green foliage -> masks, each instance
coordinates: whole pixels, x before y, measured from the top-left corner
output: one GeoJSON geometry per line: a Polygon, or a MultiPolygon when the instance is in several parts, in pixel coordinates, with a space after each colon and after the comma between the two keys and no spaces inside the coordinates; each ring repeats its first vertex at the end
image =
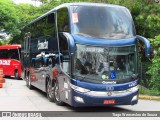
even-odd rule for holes
{"type": "MultiPolygon", "coordinates": [[[[30,22],[34,19],[42,14],[39,10],[41,8],[34,7],[33,5],[27,4],[23,4],[17,5],[13,3],[9,0],[0,0],[0,31],[2,31],[8,34],[12,34],[11,35],[13,38],[13,40],[9,41],[12,43],[18,43],[18,39],[14,39],[15,38],[17,38],[20,34],[21,29],[30,22]]],[[[2,44],[8,43],[1,41],[2,44]]]]}
{"type": "Polygon", "coordinates": [[[9,34],[13,33],[12,34],[18,33],[17,32],[17,28],[18,18],[16,13],[16,9],[15,9],[16,7],[11,1],[7,0],[0,0],[0,31],[3,31],[9,34]]]}
{"type": "Polygon", "coordinates": [[[152,90],[155,91],[159,91],[158,93],[160,96],[160,47],[159,49],[160,45],[160,35],[157,36],[153,39],[151,39],[152,44],[154,47],[154,56],[152,60],[152,65],[149,67],[148,74],[151,75],[150,85],[152,86],[152,90]]]}
{"type": "Polygon", "coordinates": [[[43,13],[39,12],[39,8],[32,6],[34,5],[26,4],[21,4],[17,6],[17,16],[19,16],[19,23],[17,24],[20,29],[36,18],[40,16],[40,15],[43,13]]]}
{"type": "Polygon", "coordinates": [[[155,3],[156,4],[151,4],[144,6],[141,9],[138,15],[134,16],[135,22],[137,33],[149,38],[154,38],[155,35],[156,37],[159,33],[160,29],[160,5],[155,3]]]}
{"type": "Polygon", "coordinates": [[[16,25],[19,31],[17,34],[13,34],[13,39],[9,42],[13,44],[14,43],[19,43],[20,45],[20,37],[21,29],[25,26],[30,22],[34,20],[34,19],[38,17],[43,13],[39,10],[41,9],[37,7],[32,6],[34,5],[26,4],[19,4],[21,5],[17,5],[16,10],[17,12],[16,13],[19,18],[19,21],[16,25]]]}
{"type": "Polygon", "coordinates": [[[145,87],[140,85],[139,88],[139,90],[140,94],[151,95],[151,90],[149,90],[149,89],[145,87]]]}
{"type": "Polygon", "coordinates": [[[148,88],[140,85],[139,88],[139,93],[141,94],[155,96],[159,96],[160,95],[160,91],[159,91],[156,89],[151,88],[151,89],[148,88]]]}

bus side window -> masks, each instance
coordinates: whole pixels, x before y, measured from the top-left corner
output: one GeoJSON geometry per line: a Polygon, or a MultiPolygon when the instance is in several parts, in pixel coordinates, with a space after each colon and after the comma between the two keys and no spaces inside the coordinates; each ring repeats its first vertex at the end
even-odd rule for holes
{"type": "Polygon", "coordinates": [[[65,37],[61,34],[59,35],[59,39],[60,53],[63,55],[60,55],[60,61],[64,72],[69,73],[70,73],[70,66],[69,68],[70,62],[70,58],[68,45],[67,38],[65,37]]]}
{"type": "Polygon", "coordinates": [[[66,8],[62,8],[58,10],[57,13],[57,22],[59,37],[59,42],[60,54],[63,54],[61,55],[60,55],[60,59],[59,59],[60,61],[64,72],[69,73],[70,73],[70,58],[68,45],[67,38],[60,32],[70,32],[69,23],[69,18],[68,9],[66,8]]]}
{"type": "Polygon", "coordinates": [[[69,20],[68,9],[67,8],[63,8],[57,11],[57,16],[58,28],[58,32],[70,32],[69,24],[69,20]]]}

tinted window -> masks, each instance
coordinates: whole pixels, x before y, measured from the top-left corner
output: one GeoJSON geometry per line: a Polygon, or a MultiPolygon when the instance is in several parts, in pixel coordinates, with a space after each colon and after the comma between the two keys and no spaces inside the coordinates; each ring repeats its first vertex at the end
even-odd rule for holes
{"type": "Polygon", "coordinates": [[[30,30],[32,34],[31,37],[32,35],[32,39],[38,38],[44,36],[50,36],[55,37],[55,19],[54,21],[55,17],[54,19],[54,14],[49,14],[49,15],[39,20],[33,24],[32,25],[30,30]]]}
{"type": "Polygon", "coordinates": [[[67,8],[63,8],[57,11],[57,16],[58,30],[60,32],[70,32],[69,23],[68,10],[67,8]]]}
{"type": "Polygon", "coordinates": [[[19,56],[18,49],[12,49],[8,50],[0,50],[0,58],[3,59],[14,59],[19,60],[19,56]]]}
{"type": "Polygon", "coordinates": [[[98,6],[74,6],[72,10],[72,21],[74,26],[74,30],[73,33],[75,34],[84,36],[89,37],[102,38],[117,39],[130,38],[134,36],[135,34],[133,22],[132,18],[129,12],[126,8],[122,7],[116,7],[98,6]]]}
{"type": "Polygon", "coordinates": [[[8,58],[7,51],[9,50],[0,50],[0,57],[1,59],[6,58],[8,58]]]}
{"type": "Polygon", "coordinates": [[[86,45],[76,44],[75,55],[75,60],[74,65],[75,63],[74,75],[77,76],[84,77],[93,80],[104,80],[108,81],[110,79],[120,80],[125,79],[131,78],[133,76],[137,73],[137,62],[136,57],[137,57],[136,53],[136,49],[135,46],[115,47],[102,47],[92,46],[86,45]]]}
{"type": "Polygon", "coordinates": [[[61,34],[59,35],[59,39],[60,53],[63,55],[59,57],[61,58],[60,59],[62,64],[61,64],[64,71],[68,73],[70,73],[69,70],[70,72],[69,68],[70,70],[69,64],[70,66],[70,61],[69,48],[68,43],[66,37],[61,34]]]}
{"type": "Polygon", "coordinates": [[[31,33],[30,48],[30,56],[31,66],[38,68],[44,67],[48,67],[50,65],[54,66],[54,60],[55,54],[59,53],[58,52],[58,45],[56,37],[55,19],[54,14],[54,13],[53,13],[44,17],[32,24],[32,26],[30,28],[31,33]],[[52,61],[53,64],[51,64],[51,59],[52,61]]]}
{"type": "Polygon", "coordinates": [[[32,31],[31,34],[31,40],[30,44],[31,42],[30,49],[31,53],[48,52],[57,53],[58,51],[58,46],[56,37],[55,26],[55,22],[54,13],[53,13],[46,16],[33,24],[32,25],[30,30],[32,31]]]}

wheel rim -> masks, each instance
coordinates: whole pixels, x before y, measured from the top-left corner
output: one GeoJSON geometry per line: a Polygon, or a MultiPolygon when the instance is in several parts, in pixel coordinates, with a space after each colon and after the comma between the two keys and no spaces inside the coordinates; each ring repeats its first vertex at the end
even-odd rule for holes
{"type": "Polygon", "coordinates": [[[51,81],[48,81],[47,88],[48,97],[51,98],[53,97],[53,91],[54,89],[51,84],[51,81]]]}
{"type": "Polygon", "coordinates": [[[56,82],[55,91],[55,97],[56,101],[60,101],[59,92],[59,88],[57,83],[56,82]]]}

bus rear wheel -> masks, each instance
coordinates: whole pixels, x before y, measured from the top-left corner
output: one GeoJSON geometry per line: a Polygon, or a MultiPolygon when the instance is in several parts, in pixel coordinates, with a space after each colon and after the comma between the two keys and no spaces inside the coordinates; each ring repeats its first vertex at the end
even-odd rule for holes
{"type": "Polygon", "coordinates": [[[58,81],[56,79],[55,83],[54,92],[54,100],[56,104],[60,106],[64,105],[64,103],[60,100],[60,96],[59,89],[58,81]]]}
{"type": "Polygon", "coordinates": [[[53,81],[49,78],[47,78],[47,91],[46,89],[47,93],[47,98],[48,98],[50,102],[54,102],[55,98],[54,97],[54,85],[53,81]]]}
{"type": "Polygon", "coordinates": [[[14,73],[14,78],[18,80],[20,79],[19,75],[18,70],[15,70],[14,73]]]}

